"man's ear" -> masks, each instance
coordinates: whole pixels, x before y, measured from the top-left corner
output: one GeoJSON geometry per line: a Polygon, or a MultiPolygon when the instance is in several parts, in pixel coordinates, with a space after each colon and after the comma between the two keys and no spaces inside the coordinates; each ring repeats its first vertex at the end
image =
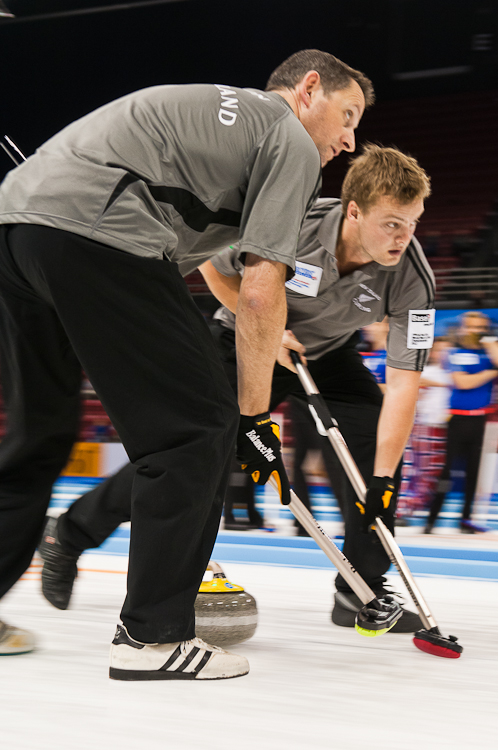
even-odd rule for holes
{"type": "Polygon", "coordinates": [[[354,222],[358,221],[361,212],[356,202],[352,200],[349,203],[347,209],[347,218],[354,222]]]}
{"type": "Polygon", "coordinates": [[[307,108],[310,106],[313,92],[321,87],[321,81],[319,73],[313,70],[306,73],[306,74],[298,85],[299,98],[302,104],[307,108]]]}

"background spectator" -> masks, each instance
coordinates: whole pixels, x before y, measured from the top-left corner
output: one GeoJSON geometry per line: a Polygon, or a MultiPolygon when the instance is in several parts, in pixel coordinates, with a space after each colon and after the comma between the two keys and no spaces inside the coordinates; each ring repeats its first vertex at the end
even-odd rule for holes
{"type": "Polygon", "coordinates": [[[474,311],[463,314],[457,336],[457,347],[449,351],[448,362],[453,384],[450,400],[450,420],[448,424],[446,460],[430,510],[425,533],[431,533],[446,496],[452,485],[450,474],[453,463],[459,458],[465,462],[465,499],[460,526],[463,533],[472,533],[484,530],[472,523],[470,519],[476,486],[484,432],[487,415],[496,409],[491,403],[493,383],[498,374],[498,339],[490,334],[490,319],[481,312],[474,311]]]}

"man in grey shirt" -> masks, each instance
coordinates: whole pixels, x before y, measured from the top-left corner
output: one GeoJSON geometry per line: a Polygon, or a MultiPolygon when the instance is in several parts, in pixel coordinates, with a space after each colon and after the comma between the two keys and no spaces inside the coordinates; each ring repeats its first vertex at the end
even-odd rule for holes
{"type": "MultiPolygon", "coordinates": [[[[305,394],[291,367],[289,348],[306,355],[310,371],[338,424],[368,485],[366,517],[361,514],[361,507],[348,480],[342,494],[345,529],[344,553],[379,597],[387,593],[384,575],[389,567],[389,559],[374,534],[364,534],[375,516],[374,509],[383,510],[386,522],[394,532],[395,498],[399,479],[397,469],[413,423],[420,375],[433,342],[434,314],[434,278],[422,250],[413,233],[430,191],[430,180],[414,159],[394,149],[370,145],[352,164],[343,183],[342,200],[319,199],[303,224],[296,257],[296,275],[286,283],[288,307],[287,330],[273,375],[271,409],[290,395],[305,400],[305,394]],[[386,391],[384,397],[355,347],[358,341],[355,331],[370,323],[381,320],[387,315],[390,321],[387,348],[386,391]]],[[[237,389],[234,336],[236,302],[244,272],[235,245],[223,251],[200,267],[211,289],[226,306],[217,311],[212,328],[233,387],[237,389]]],[[[332,618],[337,625],[352,627],[360,602],[339,574],[332,618]]],[[[414,632],[422,626],[419,616],[407,611],[392,632],[414,632]]]]}
{"type": "MultiPolygon", "coordinates": [[[[127,596],[111,651],[111,676],[120,679],[211,679],[246,674],[247,660],[214,649],[195,639],[194,600],[216,537],[239,414],[202,320],[179,273],[177,263],[194,268],[231,240],[239,239],[246,269],[238,313],[240,383],[239,406],[244,420],[256,426],[268,410],[271,376],[286,317],[285,278],[292,272],[299,228],[320,184],[320,168],[342,150],[354,151],[354,130],[373,94],[369,80],[326,53],[308,49],[289,58],[271,75],[266,92],[220,85],[162,86],[136,92],[103,107],[65,128],[6,178],[0,189],[0,336],[2,380],[9,430],[0,448],[0,596],[10,589],[27,567],[40,536],[53,482],[64,466],[77,432],[82,366],[115,425],[134,466],[131,518],[132,532],[127,596]],[[278,211],[286,220],[267,229],[269,217],[278,211]],[[261,355],[256,368],[252,355],[256,339],[261,355]]],[[[10,653],[31,649],[29,635],[2,629],[0,651],[10,653]]],[[[267,469],[265,456],[258,454],[244,431],[238,430],[238,449],[245,463],[267,469]]],[[[281,480],[283,501],[288,491],[278,441],[264,418],[275,473],[281,480]]]]}
{"type": "MultiPolygon", "coordinates": [[[[381,512],[392,531],[395,507],[395,477],[413,421],[419,378],[432,343],[434,279],[421,248],[413,234],[430,189],[430,180],[415,160],[395,149],[370,146],[352,164],[343,183],[342,199],[319,199],[303,223],[296,255],[296,275],[286,283],[288,312],[287,325],[272,379],[271,409],[289,395],[306,399],[289,356],[289,348],[306,355],[310,372],[327,402],[369,487],[366,518],[361,515],[353,489],[348,482],[343,492],[345,524],[344,553],[378,595],[386,594],[384,575],[389,567],[389,560],[374,534],[363,533],[377,512],[381,512]],[[389,315],[386,390],[384,401],[378,385],[356,349],[358,328],[379,320],[389,315]],[[393,493],[386,507],[378,507],[387,491],[393,493]]],[[[118,525],[129,518],[133,468],[129,466],[80,499],[58,521],[59,554],[46,559],[42,577],[44,594],[54,605],[64,609],[68,605],[78,556],[85,548],[99,546],[118,525]]],[[[232,389],[238,389],[237,365],[240,354],[235,345],[235,313],[246,270],[240,259],[238,246],[228,247],[200,267],[214,295],[226,305],[215,314],[212,330],[232,389]]],[[[339,575],[332,621],[351,628],[361,603],[339,575]]],[[[418,615],[406,611],[393,632],[414,632],[422,626],[418,615]]],[[[260,356],[257,345],[252,353],[256,364],[260,356]]]]}

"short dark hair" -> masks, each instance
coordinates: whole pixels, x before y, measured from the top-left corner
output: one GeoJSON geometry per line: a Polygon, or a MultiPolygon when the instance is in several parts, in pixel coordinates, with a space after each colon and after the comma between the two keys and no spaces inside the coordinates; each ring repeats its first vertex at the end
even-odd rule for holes
{"type": "Polygon", "coordinates": [[[372,82],[361,72],[352,68],[331,54],[315,49],[306,49],[293,54],[277,67],[270,76],[265,91],[272,91],[282,89],[292,89],[302,80],[306,73],[313,70],[319,73],[322,88],[326,96],[333,91],[343,90],[349,87],[352,80],[356,81],[362,90],[367,108],[375,102],[375,96],[372,82]]]}

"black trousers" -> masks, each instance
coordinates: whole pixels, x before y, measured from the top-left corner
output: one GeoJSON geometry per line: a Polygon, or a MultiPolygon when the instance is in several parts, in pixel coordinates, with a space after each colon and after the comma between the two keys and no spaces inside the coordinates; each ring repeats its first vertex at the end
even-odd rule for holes
{"type": "Polygon", "coordinates": [[[447,493],[451,488],[450,474],[452,466],[456,459],[461,458],[465,459],[465,498],[462,519],[469,520],[471,513],[477,481],[486,421],[486,415],[453,415],[448,423],[445,465],[438,481],[438,488],[430,508],[428,522],[434,524],[443,505],[447,493]]]}
{"type": "Polygon", "coordinates": [[[8,225],[0,227],[0,365],[7,419],[7,434],[0,446],[0,595],[4,594],[27,569],[40,536],[52,486],[67,459],[78,428],[80,379],[83,367],[118,432],[133,465],[127,468],[126,513],[132,524],[127,595],[121,615],[133,638],[148,642],[173,642],[194,636],[194,601],[217,534],[238,420],[238,409],[207,327],[174,263],[135,256],[60,230],[32,225],[8,225]]]}
{"type": "MultiPolygon", "coordinates": [[[[382,395],[372,375],[364,366],[360,354],[353,348],[356,341],[354,337],[347,345],[326,355],[318,360],[309,362],[310,372],[338,423],[354,458],[366,481],[372,477],[376,445],[376,429],[382,401],[382,395]]],[[[60,541],[69,549],[78,553],[89,547],[99,546],[119,523],[129,518],[129,467],[124,467],[121,471],[75,502],[60,519],[59,527],[60,541]]],[[[359,513],[355,505],[356,496],[344,473],[344,508],[345,532],[344,553],[371,587],[381,582],[391,563],[374,533],[365,535],[361,530],[359,513]]],[[[234,333],[214,321],[210,326],[230,384],[236,391],[236,361],[234,333]]],[[[297,375],[276,364],[273,379],[271,409],[292,394],[303,402],[306,398],[297,375]]],[[[335,583],[339,590],[350,591],[349,587],[339,574],[335,583]]],[[[394,530],[394,507],[386,522],[394,530]]]]}

